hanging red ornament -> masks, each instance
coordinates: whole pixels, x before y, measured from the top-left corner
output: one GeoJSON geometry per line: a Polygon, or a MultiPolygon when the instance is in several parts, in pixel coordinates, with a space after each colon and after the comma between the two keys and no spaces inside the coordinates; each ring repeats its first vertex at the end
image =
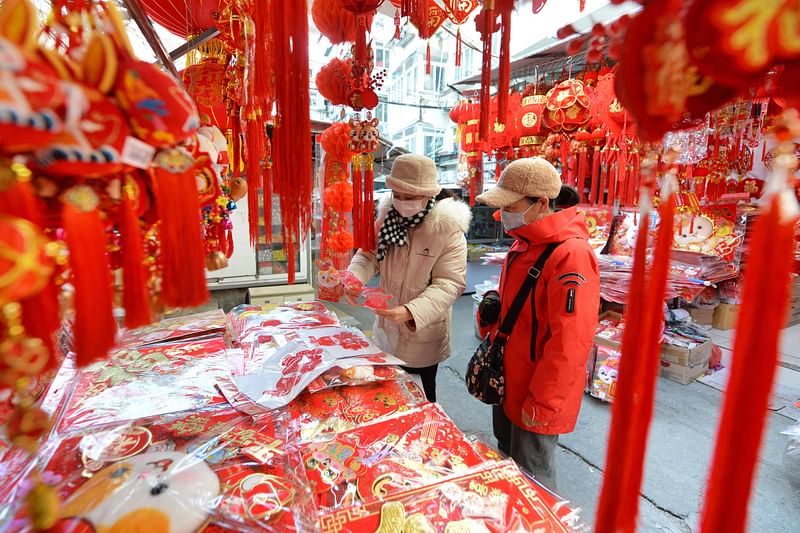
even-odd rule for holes
{"type": "MultiPolygon", "coordinates": [[[[334,45],[346,42],[355,42],[357,34],[357,25],[356,20],[353,16],[353,12],[345,8],[341,0],[314,0],[311,8],[312,20],[319,31],[334,45]]],[[[368,11],[365,22],[367,27],[371,26],[372,22],[373,14],[368,11]]]]}
{"type": "MultiPolygon", "coordinates": [[[[443,24],[447,17],[447,13],[435,3],[431,2],[424,8],[415,13],[410,17],[410,21],[418,31],[420,39],[429,40],[443,24]]],[[[431,57],[430,43],[428,41],[426,52],[426,73],[430,75],[431,57]]]]}
{"type": "Polygon", "coordinates": [[[545,123],[553,132],[568,131],[573,131],[588,123],[591,117],[590,107],[591,103],[589,91],[583,83],[576,79],[567,79],[549,91],[547,95],[547,102],[544,117],[545,123]]]}
{"type": "Polygon", "coordinates": [[[796,16],[797,4],[791,0],[780,0],[762,4],[753,0],[712,0],[704,2],[692,2],[686,17],[688,49],[698,69],[718,82],[730,87],[745,89],[761,79],[775,63],[793,62],[800,59],[800,50],[797,46],[797,25],[787,22],[796,16]]]}
{"type": "Polygon", "coordinates": [[[461,65],[462,52],[463,44],[460,26],[466,23],[471,15],[480,5],[478,0],[444,0],[443,4],[449,19],[457,26],[456,40],[455,63],[457,67],[461,65]]]}
{"type": "Polygon", "coordinates": [[[696,64],[691,61],[687,48],[684,20],[675,13],[681,13],[683,2],[679,0],[655,0],[646,5],[643,9],[628,25],[616,79],[616,90],[618,98],[636,122],[638,134],[645,140],[659,140],[664,133],[675,128],[677,121],[704,117],[707,112],[718,107],[736,95],[736,91],[716,84],[713,79],[701,75],[696,64]]]}
{"type": "Polygon", "coordinates": [[[142,5],[149,16],[173,34],[181,37],[188,38],[215,26],[220,16],[220,12],[223,7],[224,2],[220,0],[187,0],[183,2],[166,2],[159,0],[141,0],[142,5]]]}
{"type": "Polygon", "coordinates": [[[334,105],[344,105],[348,103],[348,99],[351,89],[351,79],[352,59],[342,60],[338,58],[333,58],[330,62],[321,68],[316,77],[316,85],[320,93],[334,105]]]}
{"type": "Polygon", "coordinates": [[[213,107],[224,104],[224,100],[227,66],[214,60],[208,60],[188,67],[179,73],[188,93],[193,99],[196,104],[204,106],[213,107]]]}
{"type": "Polygon", "coordinates": [[[149,324],[152,320],[150,300],[147,288],[147,276],[144,269],[144,256],[140,223],[135,211],[135,188],[130,181],[123,186],[119,226],[121,238],[123,278],[123,305],[125,312],[125,327],[130,329],[140,327],[149,324]]]}
{"type": "Polygon", "coordinates": [[[326,159],[330,159],[341,162],[349,162],[352,157],[356,154],[357,150],[350,149],[352,124],[344,123],[334,123],[323,132],[320,136],[320,142],[325,152],[326,159]]]}

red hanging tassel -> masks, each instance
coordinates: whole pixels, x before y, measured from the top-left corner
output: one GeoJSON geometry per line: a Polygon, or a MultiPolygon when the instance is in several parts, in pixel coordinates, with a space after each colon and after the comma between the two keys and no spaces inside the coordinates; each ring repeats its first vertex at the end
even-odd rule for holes
{"type": "Polygon", "coordinates": [[[598,202],[598,192],[601,156],[600,147],[594,147],[592,158],[592,164],[591,185],[589,201],[589,205],[596,205],[598,202]]]}
{"type": "Polygon", "coordinates": [[[569,183],[569,142],[566,137],[563,137],[560,142],[561,166],[561,178],[563,183],[569,183]]]}
{"type": "Polygon", "coordinates": [[[75,320],[73,328],[77,367],[83,367],[97,360],[105,357],[115,343],[116,324],[113,314],[112,284],[108,257],[106,250],[106,232],[98,210],[99,198],[89,186],[75,186],[65,193],[62,217],[70,254],[69,259],[72,272],[71,281],[75,291],[74,296],[75,320]]]}
{"type": "Polygon", "coordinates": [[[463,42],[461,33],[459,25],[457,31],[456,38],[455,61],[455,66],[461,66],[463,42]]]}
{"type": "Polygon", "coordinates": [[[399,9],[397,9],[394,16],[395,32],[393,38],[398,41],[401,37],[401,14],[399,9]]]}
{"type": "Polygon", "coordinates": [[[577,186],[581,204],[586,202],[585,182],[588,170],[588,148],[581,148],[578,159],[577,186]]]}
{"type": "Polygon", "coordinates": [[[195,180],[195,166],[190,162],[186,162],[176,174],[161,166],[155,166],[150,170],[156,193],[158,213],[161,222],[160,233],[161,251],[160,260],[162,268],[161,298],[164,304],[171,307],[194,307],[207,302],[208,296],[205,274],[205,256],[200,223],[200,207],[195,180]]]}
{"type": "Polygon", "coordinates": [[[511,28],[511,12],[513,8],[513,2],[510,2],[511,6],[501,12],[501,24],[502,28],[500,50],[500,56],[498,72],[498,122],[502,124],[507,124],[508,116],[508,101],[510,90],[510,50],[511,28]]]}
{"type": "Polygon", "coordinates": [[[626,322],[623,336],[621,365],[613,410],[606,471],[596,522],[596,531],[603,533],[609,532],[634,533],[637,520],[639,496],[648,431],[652,415],[656,381],[658,373],[664,302],[673,238],[673,227],[675,207],[673,196],[667,195],[662,202],[655,254],[650,273],[646,275],[646,255],[649,217],[646,211],[640,217],[631,287],[629,295],[627,316],[632,318],[626,322]]]}
{"type": "Polygon", "coordinates": [[[353,223],[355,244],[357,248],[364,248],[365,244],[361,230],[363,224],[362,219],[364,213],[362,187],[363,155],[357,155],[352,158],[353,203],[353,223]]]}
{"type": "MultiPolygon", "coordinates": [[[[308,4],[306,0],[284,0],[279,7],[275,1],[271,5],[272,49],[274,53],[273,64],[281,66],[275,86],[275,101],[277,124],[273,134],[272,171],[274,193],[280,198],[282,236],[286,247],[288,268],[288,284],[295,282],[295,250],[305,237],[311,225],[312,191],[313,184],[311,144],[310,98],[308,90],[297,90],[309,86],[308,4]]],[[[366,38],[363,21],[359,20],[359,38],[364,40],[364,50],[366,53],[366,38]]]]}
{"type": "Polygon", "coordinates": [[[247,142],[246,169],[248,189],[248,211],[250,244],[256,248],[259,240],[259,209],[258,205],[259,191],[262,187],[262,169],[261,165],[264,155],[265,135],[264,124],[255,113],[251,113],[251,117],[247,121],[247,142]]]}
{"type": "Polygon", "coordinates": [[[128,184],[123,187],[119,228],[121,239],[122,265],[123,271],[123,305],[125,312],[125,327],[131,329],[150,324],[152,320],[150,300],[147,287],[147,277],[144,267],[144,256],[141,231],[139,221],[134,208],[132,197],[133,193],[128,184]]]}
{"type": "MultiPolygon", "coordinates": [[[[54,352],[53,334],[59,328],[60,322],[56,287],[52,275],[44,287],[39,293],[20,302],[22,307],[22,321],[28,336],[41,339],[51,356],[48,362],[48,368],[54,368],[58,363],[58,359],[53,356],[54,352]]],[[[16,175],[16,179],[0,192],[0,212],[27,220],[42,229],[41,206],[30,185],[30,171],[21,164],[13,163],[10,168],[16,175]]]]}
{"type": "Polygon", "coordinates": [[[364,194],[363,215],[362,219],[364,236],[364,249],[367,251],[374,251],[377,243],[374,224],[375,216],[374,193],[374,157],[371,153],[365,155],[364,174],[364,194]]]}
{"type": "Polygon", "coordinates": [[[482,59],[482,69],[480,103],[480,142],[482,145],[490,139],[491,117],[491,96],[492,74],[492,38],[493,34],[496,30],[495,23],[495,16],[494,9],[485,6],[476,20],[481,36],[483,42],[482,59]]]}
{"type": "Polygon", "coordinates": [[[744,283],[743,296],[736,332],[731,372],[722,415],[703,513],[701,530],[707,532],[744,533],[747,522],[747,509],[762,440],[770,394],[777,366],[780,333],[785,324],[786,312],[789,300],[789,277],[793,266],[794,245],[793,241],[795,214],[787,214],[779,195],[775,195],[766,213],[755,221],[744,283]],[[753,364],[753,354],[758,354],[758,364],[753,364]]]}
{"type": "Polygon", "coordinates": [[[268,247],[272,245],[273,241],[273,196],[272,173],[271,164],[265,160],[263,172],[263,211],[265,231],[264,236],[265,245],[268,247]]]}
{"type": "Polygon", "coordinates": [[[427,43],[426,52],[426,74],[430,76],[431,70],[431,51],[430,42],[428,39],[427,43]]]}
{"type": "Polygon", "coordinates": [[[241,124],[239,118],[235,117],[233,124],[231,139],[232,152],[233,154],[231,160],[232,169],[234,178],[239,178],[241,173],[242,160],[241,157],[241,124]]]}

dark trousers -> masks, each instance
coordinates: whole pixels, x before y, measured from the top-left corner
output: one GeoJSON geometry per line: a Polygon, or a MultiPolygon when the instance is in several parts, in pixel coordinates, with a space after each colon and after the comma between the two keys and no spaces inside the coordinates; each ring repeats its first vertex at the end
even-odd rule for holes
{"type": "Polygon", "coordinates": [[[546,435],[527,431],[514,425],[504,413],[502,406],[493,406],[493,430],[498,442],[498,448],[511,457],[523,468],[532,474],[537,481],[552,491],[557,491],[555,453],[559,435],[546,435]]]}
{"type": "Polygon", "coordinates": [[[401,367],[408,373],[420,376],[425,394],[428,401],[432,403],[436,401],[436,377],[438,369],[438,364],[427,367],[419,368],[401,367]]]}

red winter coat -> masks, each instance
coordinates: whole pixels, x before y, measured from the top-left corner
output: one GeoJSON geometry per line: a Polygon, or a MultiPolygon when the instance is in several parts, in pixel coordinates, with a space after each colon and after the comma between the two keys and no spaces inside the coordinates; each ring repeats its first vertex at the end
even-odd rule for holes
{"type": "MultiPolygon", "coordinates": [[[[562,242],[547,261],[536,288],[536,308],[538,323],[535,361],[531,357],[532,317],[530,299],[524,305],[506,346],[504,359],[506,384],[504,410],[510,420],[519,427],[542,434],[565,434],[574,430],[581,404],[585,381],[586,364],[598,322],[599,296],[599,275],[595,255],[588,242],[588,233],[583,217],[574,207],[556,213],[511,232],[515,239],[504,265],[500,287],[501,317],[506,315],[528,272],[549,243],[562,242]],[[522,408],[533,415],[534,426],[525,426],[522,421],[522,408]]],[[[495,333],[500,322],[486,327],[482,334],[495,333]]]]}

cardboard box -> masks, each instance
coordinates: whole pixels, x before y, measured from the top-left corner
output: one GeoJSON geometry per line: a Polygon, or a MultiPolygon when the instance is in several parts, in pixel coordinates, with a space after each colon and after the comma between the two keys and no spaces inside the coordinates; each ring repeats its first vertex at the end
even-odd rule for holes
{"type": "Polygon", "coordinates": [[[688,348],[665,344],[661,344],[661,359],[673,364],[685,367],[692,367],[705,361],[707,364],[711,356],[713,342],[709,340],[693,348],[688,348]]]}
{"type": "Polygon", "coordinates": [[[720,330],[727,330],[732,329],[735,327],[738,314],[740,308],[740,304],[731,304],[721,303],[715,308],[713,318],[713,327],[720,330]]]}
{"type": "Polygon", "coordinates": [[[701,325],[713,325],[713,320],[714,312],[716,308],[690,308],[688,310],[694,321],[701,325]]]}
{"type": "Polygon", "coordinates": [[[690,366],[679,365],[669,361],[661,359],[660,376],[675,382],[687,385],[693,382],[704,375],[708,369],[709,358],[690,366]]]}

